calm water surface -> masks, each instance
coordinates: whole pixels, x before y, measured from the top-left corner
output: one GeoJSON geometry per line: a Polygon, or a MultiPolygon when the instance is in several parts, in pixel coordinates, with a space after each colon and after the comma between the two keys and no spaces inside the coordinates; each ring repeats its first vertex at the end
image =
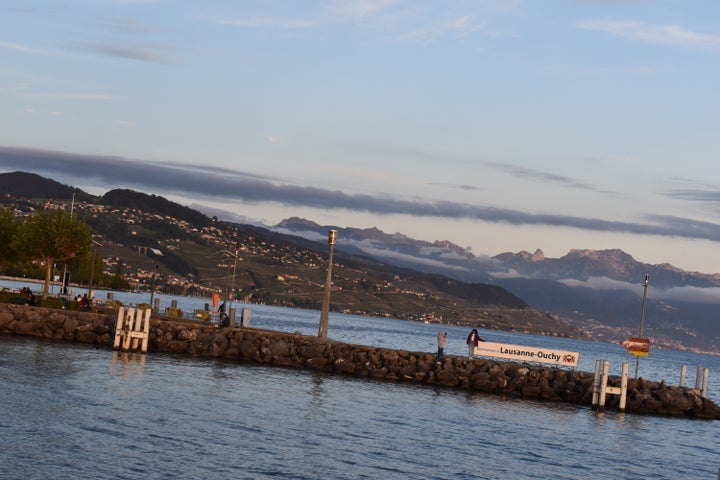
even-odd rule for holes
{"type": "MultiPolygon", "coordinates": [[[[592,478],[717,479],[720,462],[718,422],[649,417],[611,412],[601,414],[584,407],[505,399],[496,396],[355,379],[288,369],[157,354],[130,355],[79,345],[60,344],[24,337],[0,336],[0,434],[4,443],[0,451],[0,478],[53,479],[261,479],[265,478],[320,479],[390,478],[405,479],[571,479],[592,478]]],[[[342,341],[433,352],[437,326],[409,322],[330,314],[329,337],[342,341]]],[[[695,367],[710,368],[709,397],[718,402],[720,365],[717,356],[654,350],[640,364],[640,376],[678,384],[681,364],[688,364],[688,384],[694,384],[695,367]]],[[[635,361],[616,345],[485,331],[480,334],[491,341],[553,347],[580,352],[581,370],[593,370],[595,359],[610,359],[612,370],[619,370],[621,361],[635,361]]],[[[320,312],[252,306],[252,326],[316,334],[320,312]]],[[[449,327],[448,353],[463,354],[467,329],[449,327]]]]}

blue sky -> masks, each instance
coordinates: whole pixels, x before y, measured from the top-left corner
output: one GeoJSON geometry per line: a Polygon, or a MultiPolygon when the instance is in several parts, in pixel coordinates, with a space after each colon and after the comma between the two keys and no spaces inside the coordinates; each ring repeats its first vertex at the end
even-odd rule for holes
{"type": "Polygon", "coordinates": [[[372,227],[430,241],[447,239],[480,255],[541,248],[548,257],[560,257],[572,249],[620,248],[640,261],[711,273],[720,272],[720,167],[717,136],[720,99],[720,1],[670,0],[337,1],[221,1],[7,0],[0,7],[0,171],[29,170],[98,194],[119,186],[157,194],[226,218],[273,224],[295,215],[326,225],[372,227]]]}

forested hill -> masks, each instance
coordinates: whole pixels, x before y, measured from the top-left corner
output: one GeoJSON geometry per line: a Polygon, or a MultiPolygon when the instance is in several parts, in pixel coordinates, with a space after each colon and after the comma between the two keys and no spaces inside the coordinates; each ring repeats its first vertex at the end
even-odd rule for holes
{"type": "Polygon", "coordinates": [[[101,202],[106,205],[120,209],[126,208],[149,212],[162,216],[166,216],[187,222],[196,227],[203,227],[209,225],[211,220],[205,215],[193,209],[168,200],[163,197],[152,194],[151,195],[127,189],[116,189],[108,191],[102,198],[101,202]]]}
{"type": "Polygon", "coordinates": [[[68,186],[32,173],[18,171],[16,172],[0,174],[0,194],[13,197],[20,199],[40,199],[71,200],[74,194],[76,200],[81,201],[94,201],[98,198],[78,188],[68,186]]]}

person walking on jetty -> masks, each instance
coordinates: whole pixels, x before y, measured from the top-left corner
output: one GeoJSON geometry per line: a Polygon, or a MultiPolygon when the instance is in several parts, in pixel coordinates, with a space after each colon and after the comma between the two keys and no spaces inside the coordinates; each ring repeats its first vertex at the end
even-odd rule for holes
{"type": "Polygon", "coordinates": [[[486,341],[479,337],[477,329],[472,329],[468,337],[466,342],[468,346],[468,356],[471,357],[473,356],[475,347],[477,347],[479,342],[483,342],[486,341]]]}
{"type": "Polygon", "coordinates": [[[438,364],[442,364],[444,349],[446,345],[447,337],[447,332],[438,331],[437,340],[438,344],[437,361],[438,364]]]}

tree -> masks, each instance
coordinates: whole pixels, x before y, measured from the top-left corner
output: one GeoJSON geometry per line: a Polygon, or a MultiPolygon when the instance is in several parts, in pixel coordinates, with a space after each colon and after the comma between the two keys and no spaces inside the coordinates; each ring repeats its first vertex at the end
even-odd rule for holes
{"type": "Polygon", "coordinates": [[[92,246],[91,228],[84,222],[62,210],[40,211],[27,218],[19,225],[15,244],[19,251],[27,257],[43,263],[46,269],[46,276],[43,288],[42,298],[47,299],[53,265],[57,262],[64,262],[86,254],[92,246]]]}
{"type": "Polygon", "coordinates": [[[13,259],[14,254],[12,246],[13,246],[18,224],[14,217],[14,208],[10,205],[0,210],[0,261],[13,259]]]}

